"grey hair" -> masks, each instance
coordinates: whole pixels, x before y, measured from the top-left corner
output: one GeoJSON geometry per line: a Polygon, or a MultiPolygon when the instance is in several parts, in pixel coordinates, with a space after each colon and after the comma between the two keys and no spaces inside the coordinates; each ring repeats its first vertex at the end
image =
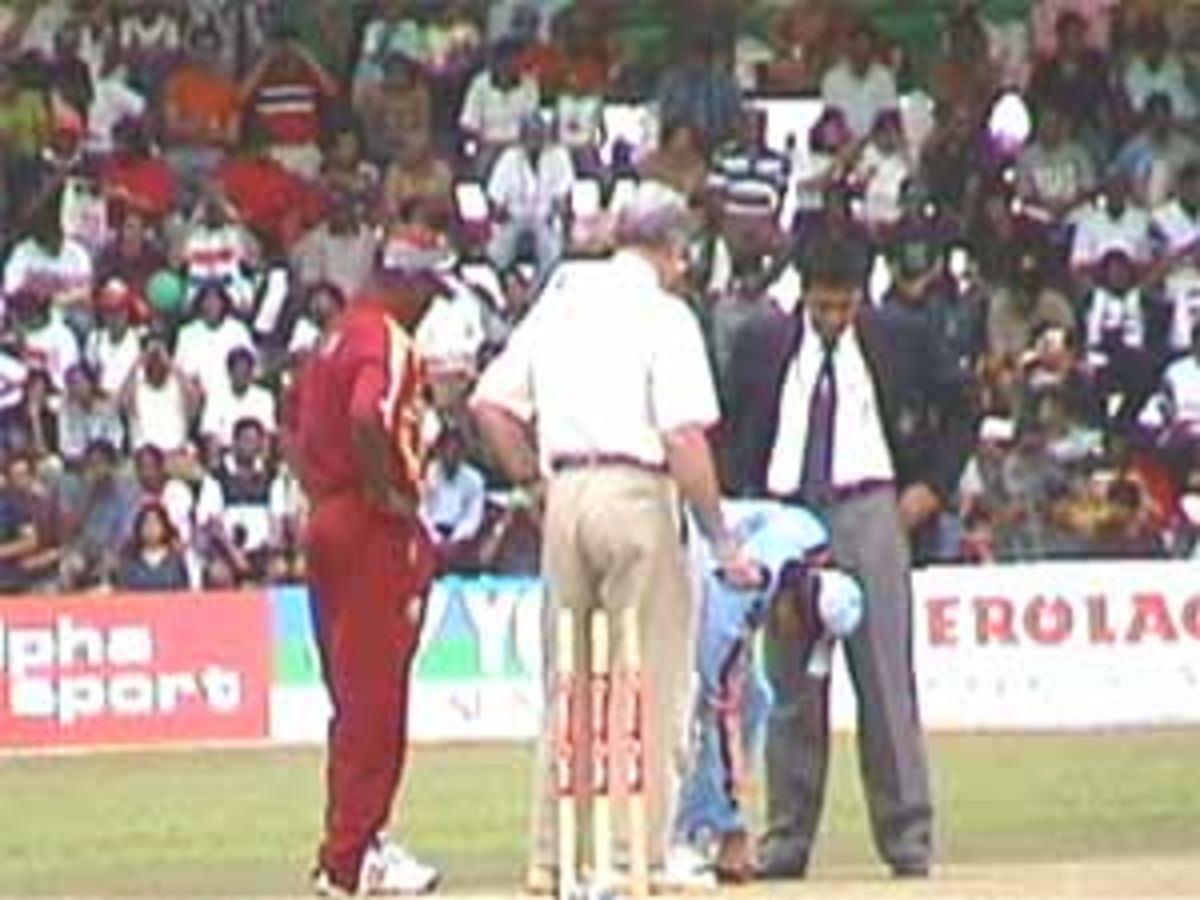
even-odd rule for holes
{"type": "Polygon", "coordinates": [[[689,239],[695,231],[696,222],[688,206],[686,198],[678,192],[657,182],[644,182],[638,186],[633,196],[617,210],[614,231],[615,240],[620,245],[634,245],[657,246],[680,243],[689,239]]]}

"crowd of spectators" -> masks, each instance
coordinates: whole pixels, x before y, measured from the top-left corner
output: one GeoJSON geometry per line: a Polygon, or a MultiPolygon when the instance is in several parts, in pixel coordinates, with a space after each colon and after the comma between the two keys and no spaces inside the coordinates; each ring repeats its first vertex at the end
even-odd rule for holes
{"type": "MultiPolygon", "coordinates": [[[[944,561],[1191,555],[1200,526],[1200,116],[1194,60],[1197,3],[1126,0],[930,3],[940,46],[919,53],[879,28],[870,11],[832,0],[686,0],[624,5],[613,0],[382,0],[378,3],[130,0],[49,0],[0,5],[0,237],[3,253],[0,353],[0,591],[225,588],[302,580],[304,497],[287,463],[288,386],[341,308],[355,300],[390,229],[419,226],[446,232],[460,251],[452,289],[433,306],[418,335],[432,374],[430,434],[438,434],[421,509],[449,571],[536,572],[539,539],[532,514],[499,483],[462,407],[479,368],[497,351],[558,263],[604,252],[609,218],[633,180],[655,179],[687,196],[698,217],[691,302],[707,336],[720,388],[741,326],[772,303],[796,304],[812,234],[837,232],[855,249],[869,299],[934,328],[974,384],[981,412],[978,451],[923,558],[944,561]],[[810,130],[771,133],[762,96],[807,97],[822,108],[810,130]],[[641,136],[608,134],[606,112],[617,102],[647,111],[641,136]],[[629,28],[630,8],[660,16],[659,31],[629,28]]],[[[723,479],[732,493],[741,485],[740,460],[723,453],[723,479]]]]}

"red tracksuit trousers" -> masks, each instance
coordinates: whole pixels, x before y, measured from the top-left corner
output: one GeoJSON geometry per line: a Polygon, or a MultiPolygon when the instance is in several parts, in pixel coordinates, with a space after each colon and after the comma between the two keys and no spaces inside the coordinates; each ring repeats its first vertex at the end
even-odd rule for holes
{"type": "Polygon", "coordinates": [[[350,491],[317,502],[310,520],[308,538],[308,562],[312,612],[324,679],[333,707],[327,749],[325,832],[318,862],[338,886],[354,891],[365,851],[387,823],[402,774],[407,748],[407,716],[410,670],[418,642],[423,601],[433,574],[433,550],[420,524],[387,517],[350,491]]]}

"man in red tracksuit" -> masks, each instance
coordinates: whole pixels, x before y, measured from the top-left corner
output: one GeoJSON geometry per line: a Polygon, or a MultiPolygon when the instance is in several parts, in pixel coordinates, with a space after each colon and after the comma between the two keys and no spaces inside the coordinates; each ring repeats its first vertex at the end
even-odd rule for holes
{"type": "Polygon", "coordinates": [[[382,837],[401,776],[407,744],[406,728],[410,667],[416,651],[425,597],[434,573],[434,549],[416,513],[423,458],[419,435],[423,410],[421,363],[409,335],[442,285],[439,276],[450,256],[443,239],[429,231],[409,228],[385,238],[370,289],[354,301],[308,363],[297,385],[292,455],[312,505],[307,548],[313,615],[324,678],[334,709],[329,731],[325,836],[319,852],[315,886],[322,895],[423,893],[434,889],[439,874],[382,837]]]}

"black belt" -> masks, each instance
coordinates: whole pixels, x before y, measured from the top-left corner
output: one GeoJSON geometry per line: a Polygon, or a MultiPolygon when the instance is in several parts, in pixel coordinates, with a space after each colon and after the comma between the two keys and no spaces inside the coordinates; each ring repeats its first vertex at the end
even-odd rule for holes
{"type": "Polygon", "coordinates": [[[556,473],[574,470],[603,467],[625,467],[656,474],[664,474],[668,471],[665,463],[651,463],[629,454],[597,452],[593,453],[581,453],[561,454],[553,456],[550,461],[551,470],[556,473]]]}

